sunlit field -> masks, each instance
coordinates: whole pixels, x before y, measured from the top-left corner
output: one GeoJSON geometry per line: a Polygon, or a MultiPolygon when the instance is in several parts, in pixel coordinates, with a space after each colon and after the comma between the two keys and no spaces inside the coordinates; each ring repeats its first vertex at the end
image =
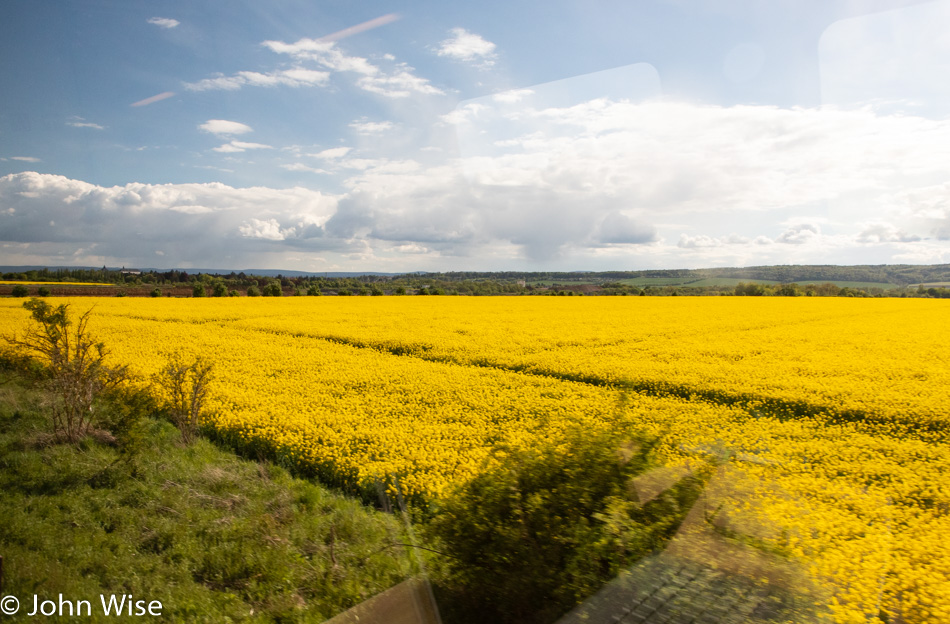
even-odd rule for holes
{"type": "MultiPolygon", "coordinates": [[[[802,565],[828,592],[828,604],[837,622],[864,622],[880,613],[899,614],[907,622],[950,622],[950,449],[948,443],[950,368],[950,311],[943,301],[918,299],[764,298],[301,297],[280,299],[73,299],[75,313],[94,307],[91,329],[110,349],[113,362],[129,364],[144,385],[174,353],[210,358],[217,366],[210,420],[216,429],[352,492],[371,493],[378,487],[396,487],[417,505],[425,505],[482,470],[493,444],[529,446],[575,429],[625,428],[659,436],[662,459],[671,465],[708,458],[728,464],[737,498],[729,505],[735,526],[756,527],[747,538],[802,565]]],[[[21,300],[0,300],[0,322],[7,331],[25,327],[28,317],[21,300]]]]}

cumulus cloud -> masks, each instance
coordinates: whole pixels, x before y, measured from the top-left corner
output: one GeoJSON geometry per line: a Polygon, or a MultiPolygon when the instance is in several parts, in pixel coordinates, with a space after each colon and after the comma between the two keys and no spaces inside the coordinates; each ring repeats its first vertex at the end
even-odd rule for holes
{"type": "Polygon", "coordinates": [[[314,39],[304,38],[292,43],[277,41],[266,41],[261,45],[276,53],[290,56],[299,63],[314,63],[331,72],[340,73],[352,73],[357,75],[356,86],[368,92],[390,98],[404,98],[414,95],[439,95],[445,92],[434,86],[427,79],[414,75],[414,68],[402,63],[395,66],[392,70],[386,71],[363,57],[347,55],[332,41],[325,39],[314,39]]]}
{"type": "Polygon", "coordinates": [[[601,223],[597,239],[600,243],[611,244],[640,244],[654,242],[658,239],[656,228],[652,225],[638,221],[618,212],[610,212],[601,223]]]}
{"type": "Polygon", "coordinates": [[[164,29],[172,29],[180,25],[180,21],[170,18],[156,17],[152,17],[147,20],[148,24],[152,24],[164,29]]]}
{"type": "Polygon", "coordinates": [[[13,212],[0,211],[0,237],[4,242],[29,245],[51,256],[71,254],[81,247],[86,255],[94,245],[98,256],[128,259],[132,262],[145,263],[160,250],[175,263],[215,265],[224,258],[267,252],[278,239],[284,244],[305,249],[346,251],[355,248],[340,240],[324,240],[323,225],[336,209],[337,197],[302,188],[274,189],[261,187],[235,188],[218,183],[156,185],[133,183],[122,186],[104,187],[55,175],[26,172],[0,177],[0,204],[13,212]]]}
{"type": "MultiPolygon", "coordinates": [[[[478,149],[435,165],[354,154],[348,147],[333,147],[311,155],[321,162],[279,165],[290,171],[337,174],[342,195],[330,196],[301,189],[235,189],[222,185],[131,185],[109,188],[37,173],[17,174],[0,179],[0,231],[13,242],[32,243],[75,237],[84,249],[93,241],[108,249],[134,249],[125,242],[163,237],[161,248],[170,256],[175,235],[188,239],[192,227],[210,233],[221,253],[298,249],[343,250],[368,258],[374,253],[409,254],[409,249],[424,248],[415,258],[486,258],[490,254],[533,266],[611,258],[613,266],[638,253],[642,263],[675,264],[678,257],[730,264],[797,263],[831,260],[830,249],[844,259],[885,262],[912,247],[933,257],[942,243],[924,237],[950,238],[950,188],[943,163],[950,161],[950,120],[878,115],[868,110],[790,109],[762,106],[708,106],[656,100],[637,102],[600,99],[563,107],[494,107],[488,97],[476,107],[462,105],[467,119],[456,125],[484,138],[478,149]]],[[[213,125],[229,150],[266,149],[264,145],[231,139],[226,126],[213,125]]]]}
{"type": "Polygon", "coordinates": [[[800,245],[813,242],[820,238],[821,234],[820,228],[816,225],[806,223],[793,226],[784,231],[775,241],[779,243],[800,245]]]}
{"type": "Polygon", "coordinates": [[[907,233],[905,230],[886,223],[873,223],[866,226],[857,236],[857,241],[863,243],[904,242],[916,242],[922,240],[920,236],[907,233]]]}
{"type": "Polygon", "coordinates": [[[210,133],[220,135],[237,135],[254,131],[251,127],[242,123],[233,121],[217,119],[211,119],[198,126],[201,130],[210,133]]]}
{"type": "Polygon", "coordinates": [[[496,58],[496,45],[477,34],[469,32],[463,28],[454,28],[450,30],[452,36],[440,43],[436,51],[438,55],[469,63],[474,63],[486,67],[493,65],[496,58]]]}

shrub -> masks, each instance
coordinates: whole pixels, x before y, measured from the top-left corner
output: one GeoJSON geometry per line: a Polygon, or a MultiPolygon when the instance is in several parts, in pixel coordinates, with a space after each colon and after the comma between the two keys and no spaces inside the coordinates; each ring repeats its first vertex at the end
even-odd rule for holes
{"type": "Polygon", "coordinates": [[[283,295],[282,291],[281,286],[279,282],[273,281],[275,282],[271,282],[265,286],[262,292],[262,296],[268,296],[279,297],[283,295]]]}
{"type": "Polygon", "coordinates": [[[306,292],[307,296],[321,296],[322,292],[318,286],[312,283],[308,288],[306,292]]]}
{"type": "Polygon", "coordinates": [[[155,379],[156,383],[165,391],[167,398],[167,408],[172,421],[179,429],[185,442],[190,443],[196,436],[203,408],[209,393],[209,388],[213,378],[213,365],[199,357],[190,363],[185,363],[180,354],[172,357],[155,379]]]}
{"type": "Polygon", "coordinates": [[[161,297],[162,293],[161,289],[157,287],[150,292],[150,296],[154,298],[156,298],[161,297]]]}
{"type": "Polygon", "coordinates": [[[661,547],[675,531],[700,491],[701,480],[689,476],[666,494],[641,506],[629,480],[649,466],[653,443],[643,438],[624,440],[615,435],[579,433],[562,443],[522,450],[503,449],[494,453],[494,464],[446,499],[427,529],[448,555],[442,585],[456,611],[472,621],[535,623],[551,622],[600,588],[625,566],[661,547]]]}
{"type": "Polygon", "coordinates": [[[215,297],[225,297],[229,295],[227,286],[222,282],[216,282],[213,287],[213,291],[212,295],[215,297]]]}
{"type": "Polygon", "coordinates": [[[261,292],[256,285],[252,285],[248,287],[247,292],[247,297],[256,297],[261,296],[261,292]]]}
{"type": "Polygon", "coordinates": [[[50,295],[51,293],[50,289],[44,286],[43,286],[38,289],[37,294],[42,297],[46,297],[50,295]]]}
{"type": "Polygon", "coordinates": [[[192,295],[196,298],[206,297],[206,292],[203,284],[197,282],[193,287],[192,295]]]}
{"type": "Polygon", "coordinates": [[[8,337],[7,342],[30,355],[37,355],[48,368],[47,384],[52,398],[50,409],[53,432],[57,438],[74,443],[90,432],[96,414],[94,408],[101,392],[117,386],[128,378],[127,367],[106,367],[105,362],[107,351],[103,343],[94,341],[87,328],[91,311],[84,312],[74,324],[69,315],[69,304],[54,307],[37,298],[32,298],[22,305],[29,311],[34,322],[22,338],[8,337]]]}
{"type": "Polygon", "coordinates": [[[29,293],[27,287],[19,284],[14,286],[11,293],[13,297],[26,297],[29,293]]]}

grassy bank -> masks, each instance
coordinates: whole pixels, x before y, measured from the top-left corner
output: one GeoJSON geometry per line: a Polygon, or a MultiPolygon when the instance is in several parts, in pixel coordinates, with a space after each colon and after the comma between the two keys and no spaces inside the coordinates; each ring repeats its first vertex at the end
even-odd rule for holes
{"type": "Polygon", "coordinates": [[[184,446],[179,431],[163,420],[146,417],[139,423],[137,451],[125,452],[107,435],[86,438],[76,445],[52,443],[40,396],[24,381],[0,373],[0,554],[3,558],[3,592],[20,598],[20,619],[26,620],[36,594],[42,599],[91,600],[93,617],[81,621],[115,621],[100,614],[99,594],[123,594],[162,603],[163,621],[319,622],[405,579],[413,571],[404,549],[395,545],[406,541],[398,517],[378,513],[315,484],[295,478],[275,465],[240,459],[203,439],[184,446]]]}

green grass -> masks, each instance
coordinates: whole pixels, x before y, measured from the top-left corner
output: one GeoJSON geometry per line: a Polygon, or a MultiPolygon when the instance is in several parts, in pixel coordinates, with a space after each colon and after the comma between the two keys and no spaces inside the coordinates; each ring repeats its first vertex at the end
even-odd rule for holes
{"type": "Polygon", "coordinates": [[[163,621],[198,622],[320,622],[409,577],[414,571],[405,549],[395,545],[408,541],[399,518],[366,508],[356,501],[300,479],[271,464],[241,459],[203,439],[185,447],[176,428],[162,420],[147,418],[139,425],[146,444],[129,463],[114,445],[88,438],[76,445],[52,443],[38,393],[0,372],[0,553],[3,557],[3,593],[19,597],[21,622],[32,607],[34,594],[56,600],[59,594],[70,600],[91,600],[93,617],[81,621],[114,621],[100,614],[99,594],[132,594],[136,599],[157,600],[163,604],[163,621]]]}

